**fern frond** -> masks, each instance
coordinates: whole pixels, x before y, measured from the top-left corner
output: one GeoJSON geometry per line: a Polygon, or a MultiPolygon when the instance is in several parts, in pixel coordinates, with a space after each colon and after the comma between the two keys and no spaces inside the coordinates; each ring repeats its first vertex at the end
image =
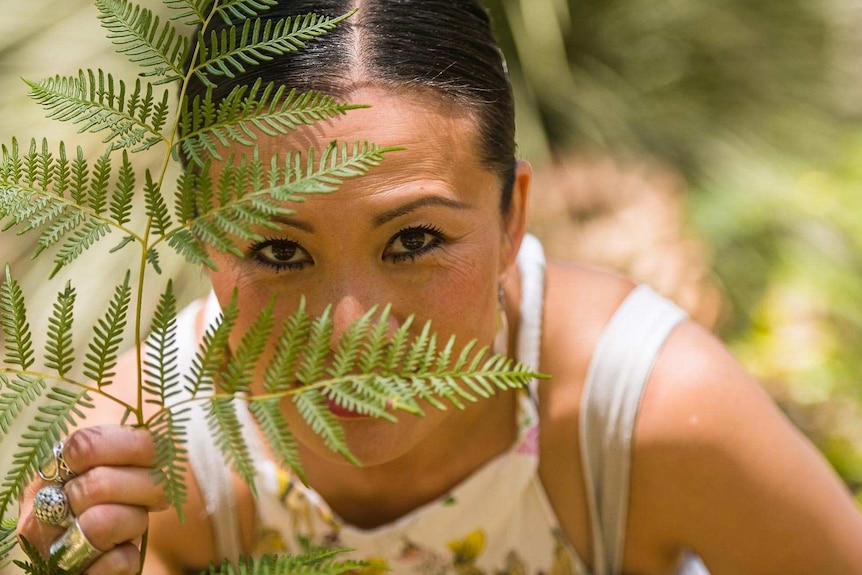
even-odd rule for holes
{"type": "Polygon", "coordinates": [[[107,131],[103,143],[112,143],[112,149],[131,148],[133,152],[144,150],[165,140],[160,131],[166,120],[170,107],[168,90],[163,90],[160,100],[155,97],[153,85],[137,80],[127,99],[127,86],[122,80],[115,81],[112,75],[101,71],[81,70],[76,78],[56,76],[38,82],[26,81],[31,89],[29,96],[46,109],[49,118],[81,125],[79,132],[97,133],[107,131]]]}
{"type": "Polygon", "coordinates": [[[169,280],[164,293],[160,297],[152,321],[151,332],[145,343],[146,347],[144,366],[144,392],[150,396],[147,402],[163,408],[170,399],[181,391],[179,369],[177,362],[176,332],[177,326],[177,303],[173,291],[173,282],[169,280]]]}
{"type": "Polygon", "coordinates": [[[155,84],[171,82],[184,76],[183,67],[187,57],[189,48],[188,36],[180,32],[168,21],[161,25],[159,17],[153,15],[152,11],[141,7],[125,0],[96,0],[95,4],[100,13],[99,19],[103,27],[109,31],[108,39],[118,46],[117,51],[127,56],[130,61],[149,69],[141,75],[159,77],[155,84]]]}
{"type": "MultiPolygon", "coordinates": [[[[303,201],[303,194],[333,192],[345,179],[362,175],[382,161],[385,154],[397,148],[384,148],[368,143],[356,143],[352,149],[334,142],[325,148],[318,159],[315,151],[310,149],[306,163],[299,154],[288,154],[282,166],[275,157],[265,170],[255,151],[251,158],[242,157],[237,163],[229,163],[218,173],[218,181],[214,182],[208,177],[192,174],[193,169],[188,170],[181,182],[184,197],[179,198],[177,212],[188,213],[193,188],[197,194],[199,214],[190,224],[192,233],[185,235],[181,247],[188,252],[182,253],[191,261],[205,251],[200,247],[194,248],[185,242],[197,240],[220,251],[243,257],[232,237],[245,241],[259,241],[262,237],[256,228],[273,228],[273,215],[289,215],[295,213],[282,203],[303,201]],[[263,188],[250,188],[257,181],[264,183],[263,188]]],[[[181,233],[179,229],[167,234],[173,247],[175,234],[181,233]]]]}
{"type": "Polygon", "coordinates": [[[290,469],[305,481],[300,461],[297,442],[281,409],[281,400],[277,398],[264,401],[252,401],[248,407],[257,422],[277,463],[284,469],[290,469]]]}
{"type": "Polygon", "coordinates": [[[116,288],[108,309],[103,317],[93,327],[94,334],[84,363],[85,375],[90,379],[100,388],[111,384],[115,373],[111,370],[116,366],[118,351],[122,341],[123,332],[127,322],[127,313],[131,299],[130,272],[127,271],[123,282],[116,288]]]}
{"type": "Polygon", "coordinates": [[[171,234],[168,240],[170,248],[172,248],[188,262],[195,265],[203,265],[215,271],[216,267],[212,261],[206,251],[198,240],[189,230],[183,229],[171,234]]]}
{"type": "Polygon", "coordinates": [[[302,360],[296,374],[297,380],[304,385],[309,385],[321,379],[325,371],[325,362],[329,354],[329,349],[333,331],[333,325],[331,319],[332,306],[328,305],[320,316],[313,321],[309,329],[309,336],[305,344],[302,360]]]}
{"type": "Polygon", "coordinates": [[[25,372],[34,362],[34,355],[31,332],[27,317],[26,305],[22,291],[17,281],[12,277],[10,268],[7,263],[5,271],[5,280],[0,287],[0,323],[4,337],[4,346],[6,350],[5,361],[10,364],[19,366],[25,372]]]}
{"type": "Polygon", "coordinates": [[[324,388],[322,392],[326,399],[337,406],[355,413],[383,419],[393,423],[397,421],[396,417],[387,411],[391,394],[386,392],[381,393],[377,386],[368,385],[369,381],[358,382],[348,378],[344,380],[336,381],[324,388]]]}
{"type": "Polygon", "coordinates": [[[164,5],[169,8],[177,11],[178,13],[171,17],[171,20],[184,20],[184,24],[191,25],[196,25],[201,24],[206,20],[208,11],[213,0],[162,0],[164,5]]]}
{"type": "Polygon", "coordinates": [[[60,387],[53,387],[47,395],[48,403],[39,406],[38,413],[22,435],[17,447],[19,451],[13,455],[12,463],[0,487],[0,518],[5,515],[10,505],[17,501],[23,490],[24,486],[29,484],[35,475],[41,462],[50,454],[52,445],[63,435],[68,434],[69,428],[75,426],[77,421],[84,418],[83,410],[94,408],[86,390],[71,391],[60,387]]]}
{"type": "Polygon", "coordinates": [[[372,306],[365,314],[350,324],[344,331],[341,336],[333,358],[332,365],[327,371],[331,378],[336,379],[346,375],[355,366],[361,346],[367,339],[371,319],[377,312],[376,306],[372,306]]]}
{"type": "Polygon", "coordinates": [[[293,397],[293,402],[301,416],[315,434],[322,438],[326,447],[334,452],[342,454],[349,461],[358,465],[358,461],[350,452],[346,444],[346,436],[343,428],[328,407],[325,396],[319,389],[313,389],[304,390],[293,397]]]}
{"type": "Polygon", "coordinates": [[[148,428],[153,438],[156,452],[156,457],[153,463],[157,484],[162,484],[167,501],[174,507],[181,521],[184,521],[183,507],[188,497],[188,491],[185,479],[188,462],[188,454],[185,441],[187,433],[188,409],[181,409],[175,412],[171,411],[161,412],[157,418],[148,424],[148,428]]]}
{"type": "Polygon", "coordinates": [[[274,319],[272,313],[274,304],[271,300],[268,306],[261,311],[253,323],[243,336],[239,346],[231,354],[230,360],[219,378],[220,385],[225,392],[231,394],[249,391],[254,369],[263,353],[267,341],[274,325],[274,319]]]}
{"type": "Polygon", "coordinates": [[[217,7],[218,14],[220,15],[226,24],[232,24],[232,18],[238,20],[243,20],[256,17],[260,13],[278,4],[277,0],[223,0],[217,7]]]}
{"type": "Polygon", "coordinates": [[[240,558],[235,565],[228,560],[224,560],[220,565],[211,564],[208,575],[341,575],[353,572],[360,573],[365,569],[372,566],[370,562],[347,560],[337,560],[336,557],[347,550],[322,550],[306,554],[290,555],[269,555],[258,557],[246,557],[240,558]]]}
{"type": "Polygon", "coordinates": [[[89,206],[93,212],[98,215],[104,211],[108,201],[108,187],[110,182],[112,167],[112,160],[109,152],[107,152],[96,159],[93,169],[88,196],[88,202],[89,206]]]}
{"type": "Polygon", "coordinates": [[[209,429],[226,462],[236,473],[242,477],[256,496],[256,490],[254,484],[255,473],[254,462],[249,451],[236,410],[237,405],[232,397],[213,397],[209,402],[209,408],[207,412],[207,420],[209,429]]]}
{"type": "Polygon", "coordinates": [[[102,221],[94,219],[88,219],[69,236],[58,251],[55,260],[55,266],[49,277],[53,278],[62,268],[76,259],[84,252],[110,232],[110,226],[102,221]]]}
{"type": "Polygon", "coordinates": [[[47,336],[45,359],[48,368],[57,370],[60,377],[64,377],[72,367],[75,361],[74,351],[72,344],[73,310],[76,298],[76,291],[68,281],[63,291],[59,292],[53,308],[53,312],[48,322],[47,336]]]}
{"type": "Polygon", "coordinates": [[[309,14],[303,17],[287,18],[276,21],[256,19],[244,21],[242,28],[232,27],[211,33],[208,44],[202,33],[199,42],[200,49],[199,60],[193,71],[204,85],[212,87],[216,85],[209,76],[224,76],[235,79],[237,73],[244,73],[247,67],[251,67],[302,48],[306,43],[332,30],[351,14],[346,14],[335,18],[313,14],[309,14]]]}
{"type": "Polygon", "coordinates": [[[145,180],[144,191],[147,217],[151,219],[151,233],[158,237],[165,236],[172,225],[172,221],[158,182],[154,181],[151,173],[148,169],[145,174],[145,180]]]}
{"type": "Polygon", "coordinates": [[[185,376],[186,382],[185,390],[194,397],[213,390],[213,377],[220,372],[224,365],[228,356],[226,352],[230,334],[238,318],[239,310],[235,292],[231,301],[222,310],[222,314],[217,323],[207,330],[192,363],[192,368],[189,374],[185,376]]]}
{"type": "Polygon", "coordinates": [[[384,360],[389,341],[389,333],[388,319],[391,312],[391,305],[387,304],[381,313],[376,323],[372,326],[367,335],[363,344],[363,351],[359,358],[358,371],[361,373],[369,373],[381,368],[384,360]]]}
{"type": "Polygon", "coordinates": [[[42,556],[41,552],[25,538],[21,537],[21,547],[29,561],[17,560],[12,561],[21,571],[27,575],[71,575],[69,571],[60,568],[58,564],[62,555],[58,553],[46,558],[42,556]]]}
{"type": "Polygon", "coordinates": [[[288,133],[295,130],[301,125],[307,125],[341,115],[359,106],[339,102],[333,97],[317,92],[300,93],[295,90],[287,90],[284,86],[276,87],[274,81],[264,85],[260,78],[251,86],[244,85],[236,87],[216,105],[211,101],[212,93],[196,99],[202,101],[185,102],[181,132],[183,136],[178,142],[187,158],[199,160],[206,156],[221,160],[216,143],[225,146],[235,142],[251,147],[261,133],[271,136],[288,133]],[[206,113],[192,113],[196,109],[206,113]]]}
{"type": "Polygon", "coordinates": [[[303,350],[303,344],[307,340],[311,324],[311,319],[305,308],[305,298],[302,297],[298,310],[291,315],[283,327],[273,357],[268,363],[264,375],[264,389],[269,393],[277,393],[286,391],[292,387],[295,382],[295,368],[300,355],[303,350]]]}
{"type": "Polygon", "coordinates": [[[146,258],[148,264],[151,265],[157,274],[162,274],[162,271],[160,259],[160,253],[155,249],[152,248],[147,251],[146,258]]]}
{"type": "Polygon", "coordinates": [[[12,518],[4,519],[0,523],[0,569],[3,569],[8,563],[6,560],[18,544],[16,536],[17,520],[12,518]]]}
{"type": "Polygon", "coordinates": [[[118,172],[118,179],[116,189],[112,195],[110,211],[114,220],[119,226],[123,226],[130,221],[130,217],[136,182],[134,170],[132,165],[129,160],[128,152],[124,149],[122,157],[122,163],[118,172]]]}
{"type": "Polygon", "coordinates": [[[0,389],[5,389],[0,395],[0,439],[4,438],[9,432],[15,419],[25,407],[30,405],[43,394],[47,387],[43,379],[21,375],[13,380],[0,372],[0,389]]]}

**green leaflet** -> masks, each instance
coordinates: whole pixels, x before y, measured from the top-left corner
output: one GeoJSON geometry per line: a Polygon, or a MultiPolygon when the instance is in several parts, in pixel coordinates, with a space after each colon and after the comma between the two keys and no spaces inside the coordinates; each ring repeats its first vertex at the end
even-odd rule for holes
{"type": "Polygon", "coordinates": [[[13,519],[4,519],[0,524],[0,569],[3,569],[8,563],[7,559],[13,549],[17,546],[16,531],[17,521],[13,519]]]}
{"type": "Polygon", "coordinates": [[[210,5],[213,3],[213,0],[162,0],[164,5],[178,12],[170,20],[183,20],[186,25],[194,25],[202,23],[206,20],[210,5]]]}
{"type": "Polygon", "coordinates": [[[226,561],[219,565],[212,565],[209,570],[209,575],[282,575],[286,574],[297,575],[339,575],[370,566],[366,562],[342,560],[338,560],[338,555],[343,554],[343,550],[327,550],[323,551],[313,551],[305,554],[293,556],[287,555],[269,555],[257,558],[246,557],[242,558],[235,564],[226,561]]]}
{"type": "Polygon", "coordinates": [[[228,24],[232,23],[234,19],[239,21],[257,16],[261,12],[267,10],[271,7],[277,5],[277,0],[224,0],[218,3],[217,9],[222,19],[228,24]]]}
{"type": "Polygon", "coordinates": [[[31,331],[27,319],[25,301],[19,284],[12,277],[8,264],[5,269],[5,280],[0,288],[0,326],[2,326],[6,351],[5,362],[19,367],[25,371],[33,364],[34,356],[31,331]]]}
{"type": "Polygon", "coordinates": [[[160,298],[153,318],[150,334],[145,343],[146,349],[144,363],[144,376],[143,386],[148,398],[145,402],[163,407],[182,390],[179,369],[177,362],[176,329],[177,303],[173,291],[173,281],[168,281],[166,289],[160,298]]]}
{"type": "Polygon", "coordinates": [[[113,297],[103,318],[99,320],[93,329],[94,334],[84,363],[85,375],[99,388],[111,384],[114,374],[112,370],[116,364],[118,351],[122,342],[122,335],[127,322],[127,313],[131,298],[130,273],[127,271],[123,283],[116,287],[113,297]]]}
{"type": "Polygon", "coordinates": [[[163,485],[166,498],[179,515],[181,521],[184,521],[183,506],[187,500],[188,490],[185,481],[188,464],[188,453],[185,445],[188,416],[188,407],[179,409],[163,411],[157,418],[149,423],[148,427],[154,440],[156,451],[156,458],[153,464],[157,483],[163,485]]]}
{"type": "Polygon", "coordinates": [[[118,47],[116,52],[126,55],[130,61],[149,69],[142,75],[158,77],[157,84],[180,80],[184,75],[183,66],[187,57],[190,43],[188,37],[179,31],[169,22],[160,25],[160,19],[149,10],[133,4],[125,0],[96,0],[95,5],[100,12],[99,21],[110,32],[107,37],[118,47]]]}
{"type": "Polygon", "coordinates": [[[264,85],[259,78],[251,87],[245,85],[234,87],[228,95],[216,104],[212,100],[212,94],[208,93],[185,103],[179,143],[185,156],[200,162],[204,152],[217,159],[221,158],[218,152],[218,144],[225,146],[234,143],[252,146],[258,137],[258,132],[271,136],[289,133],[301,125],[308,125],[340,115],[361,106],[341,103],[334,98],[318,92],[299,93],[295,90],[287,90],[285,86],[277,86],[272,82],[264,85]]]}
{"type": "Polygon", "coordinates": [[[83,410],[93,408],[87,390],[72,391],[59,387],[53,387],[47,395],[48,403],[39,406],[38,413],[28,427],[16,449],[11,467],[6,473],[0,488],[0,517],[4,517],[9,507],[21,494],[24,486],[35,476],[38,466],[50,453],[51,446],[84,416],[83,410]]]}
{"type": "Polygon", "coordinates": [[[76,298],[76,291],[68,281],[64,290],[58,293],[57,300],[54,306],[52,315],[49,319],[45,358],[47,367],[56,370],[61,379],[72,368],[75,360],[72,342],[73,310],[76,298]]]}
{"type": "Polygon", "coordinates": [[[76,77],[65,77],[57,76],[39,81],[26,81],[31,88],[30,97],[45,108],[49,118],[81,125],[79,132],[109,132],[102,141],[112,145],[112,149],[130,148],[133,152],[142,151],[164,141],[161,131],[165,126],[170,108],[169,92],[165,89],[157,98],[152,84],[136,81],[133,89],[128,90],[125,82],[99,70],[81,70],[76,77]]]}
{"type": "Polygon", "coordinates": [[[350,14],[334,18],[310,14],[303,17],[282,19],[277,21],[257,19],[244,21],[241,27],[233,27],[210,33],[208,43],[202,32],[198,42],[200,50],[198,61],[193,70],[198,79],[205,85],[211,87],[216,85],[210,76],[223,76],[234,79],[237,73],[243,73],[249,68],[285,54],[299,50],[308,42],[330,31],[347,18],[350,14]]]}

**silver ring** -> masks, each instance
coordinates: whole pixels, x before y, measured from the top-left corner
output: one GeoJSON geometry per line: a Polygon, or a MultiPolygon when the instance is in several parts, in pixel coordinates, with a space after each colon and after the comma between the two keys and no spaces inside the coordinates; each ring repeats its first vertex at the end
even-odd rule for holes
{"type": "Polygon", "coordinates": [[[62,537],[51,546],[49,552],[52,559],[56,557],[58,567],[73,573],[81,572],[103,553],[95,548],[82,531],[77,517],[74,522],[66,531],[62,537]]]}
{"type": "Polygon", "coordinates": [[[68,498],[61,486],[49,485],[40,489],[37,493],[33,501],[33,513],[39,521],[46,524],[55,526],[66,527],[72,523],[72,514],[68,498]]]}
{"type": "Polygon", "coordinates": [[[45,481],[63,483],[69,479],[77,475],[69,466],[63,455],[64,441],[60,440],[52,447],[52,456],[48,458],[41,466],[38,471],[39,476],[45,481]]]}

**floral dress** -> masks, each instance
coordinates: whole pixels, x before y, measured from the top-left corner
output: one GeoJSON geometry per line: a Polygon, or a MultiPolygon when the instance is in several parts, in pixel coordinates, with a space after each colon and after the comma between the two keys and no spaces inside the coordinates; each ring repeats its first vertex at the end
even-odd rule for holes
{"type": "Polygon", "coordinates": [[[525,392],[520,399],[518,438],[510,449],[485,465],[442,497],[419,508],[390,524],[372,529],[359,529],[341,521],[318,494],[257,451],[258,524],[255,553],[297,553],[308,547],[335,547],[355,549],[348,557],[370,561],[372,565],[365,573],[411,573],[425,575],[465,574],[474,575],[530,574],[585,575],[586,571],[561,532],[539,479],[537,445],[538,432],[535,405],[525,392]]]}

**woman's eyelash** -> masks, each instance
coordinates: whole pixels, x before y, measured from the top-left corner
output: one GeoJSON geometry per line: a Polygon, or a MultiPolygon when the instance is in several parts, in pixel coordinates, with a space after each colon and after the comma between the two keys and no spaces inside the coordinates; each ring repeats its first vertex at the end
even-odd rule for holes
{"type": "Polygon", "coordinates": [[[421,225],[408,227],[401,230],[394,236],[389,245],[390,248],[397,240],[404,238],[405,234],[416,233],[427,234],[434,237],[432,240],[416,249],[405,252],[391,254],[388,256],[392,262],[402,262],[409,259],[412,262],[431,251],[441,247],[445,240],[445,236],[442,230],[436,226],[432,225],[421,225]]]}
{"type": "Polygon", "coordinates": [[[250,257],[256,264],[274,269],[276,271],[281,271],[285,270],[296,271],[301,270],[309,265],[313,265],[305,249],[297,242],[284,238],[267,238],[265,240],[253,243],[248,250],[250,257]],[[306,259],[301,261],[280,261],[266,257],[263,252],[269,248],[283,250],[288,252],[281,255],[289,255],[286,259],[290,259],[298,253],[306,255],[306,259]]]}

